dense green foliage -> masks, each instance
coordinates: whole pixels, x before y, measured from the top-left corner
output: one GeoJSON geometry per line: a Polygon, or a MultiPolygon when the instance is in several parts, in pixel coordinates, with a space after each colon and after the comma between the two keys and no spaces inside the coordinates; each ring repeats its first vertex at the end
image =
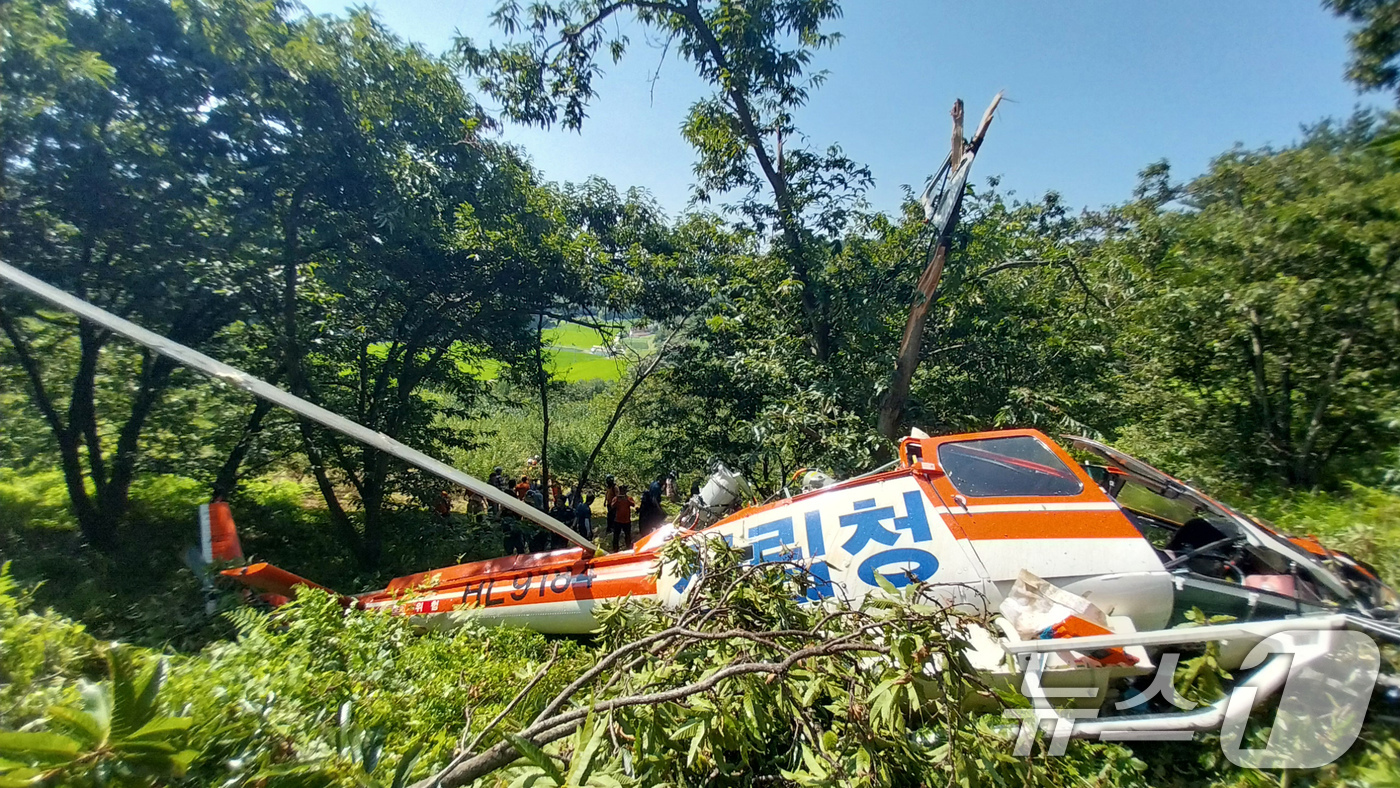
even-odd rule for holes
{"type": "Polygon", "coordinates": [[[1238,478],[1269,479],[1305,489],[1387,465],[1394,445],[1400,365],[1393,352],[1400,337],[1400,277],[1396,270],[1400,183],[1396,160],[1366,144],[1387,129],[1367,115],[1343,125],[1324,124],[1311,130],[1302,144],[1290,150],[1234,151],[1219,158],[1206,175],[1152,198],[1178,198],[1187,210],[1156,210],[1138,221],[1132,232],[1154,238],[1151,250],[1122,257],[1144,291],[1127,313],[1131,330],[1152,332],[1134,339],[1133,371],[1141,382],[1142,406],[1159,412],[1155,437],[1195,444],[1206,456],[1232,459],[1238,478]]]}
{"type": "MultiPolygon", "coordinates": [[[[558,649],[557,671],[539,686],[542,693],[559,688],[579,666],[580,649],[569,644],[550,646],[542,636],[517,630],[484,630],[469,626],[450,635],[418,636],[401,617],[347,614],[333,596],[308,593],[274,617],[244,608],[234,615],[238,641],[212,646],[196,656],[168,658],[158,711],[187,720],[189,755],[182,755],[186,784],[357,785],[367,776],[382,777],[384,786],[409,749],[420,751],[428,764],[450,752],[460,733],[463,708],[471,707],[477,725],[484,725],[513,696],[518,673],[558,649]]],[[[69,620],[33,613],[6,573],[0,576],[0,640],[4,645],[0,729],[12,731],[42,719],[65,719],[52,709],[80,708],[92,682],[108,679],[97,691],[122,696],[123,675],[104,666],[130,664],[127,673],[151,670],[159,654],[130,648],[117,652],[69,620]]],[[[25,748],[0,740],[0,758],[15,758],[25,748]]],[[[97,776],[101,762],[84,764],[82,775],[97,776]]],[[[523,718],[532,708],[526,704],[517,710],[523,718]]]]}
{"type": "Polygon", "coordinates": [[[1323,0],[1324,7],[1359,25],[1348,36],[1353,51],[1347,74],[1349,79],[1363,89],[1375,90],[1400,87],[1400,31],[1400,4],[1392,0],[1323,0]]]}
{"type": "MultiPolygon", "coordinates": [[[[487,784],[560,785],[751,785],[756,777],[802,785],[902,785],[949,781],[966,786],[1037,785],[1274,785],[1275,775],[1229,768],[1211,743],[1122,746],[1074,742],[1064,757],[1024,759],[1010,755],[1011,737],[971,710],[996,701],[971,673],[957,667],[959,618],[921,601],[917,588],[837,617],[795,601],[806,579],[779,566],[736,563],[737,553],[716,549],[703,574],[715,582],[692,605],[678,611],[626,604],[611,609],[595,645],[555,640],[510,628],[415,631],[403,617],[345,611],[333,596],[310,590],[273,615],[244,608],[231,615],[239,637],[191,655],[171,655],[101,642],[71,620],[32,610],[29,594],[0,573],[0,732],[0,752],[0,785],[23,785],[35,771],[66,784],[167,785],[399,786],[431,776],[462,747],[486,760],[509,744],[526,755],[500,757],[487,784]],[[574,721],[531,746],[535,716],[562,697],[556,718],[574,721]],[[953,667],[931,678],[921,667],[936,652],[953,667]],[[721,595],[726,599],[723,617],[701,616],[721,595]],[[110,713],[111,729],[84,719],[110,713]],[[813,652],[799,663],[789,658],[802,648],[813,652]],[[724,635],[737,629],[759,637],[724,635]]],[[[1380,784],[1396,778],[1393,733],[1382,726],[1370,728],[1342,762],[1292,778],[1316,785],[1380,784]]]]}

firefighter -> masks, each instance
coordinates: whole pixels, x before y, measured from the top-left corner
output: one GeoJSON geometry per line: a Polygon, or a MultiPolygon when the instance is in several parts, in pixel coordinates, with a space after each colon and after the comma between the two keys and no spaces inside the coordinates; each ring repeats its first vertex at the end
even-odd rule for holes
{"type": "Polygon", "coordinates": [[[620,543],[624,544],[629,550],[632,546],[631,519],[632,508],[636,506],[636,502],[628,495],[628,486],[621,486],[614,501],[614,521],[612,526],[613,542],[613,552],[621,551],[620,543]]]}

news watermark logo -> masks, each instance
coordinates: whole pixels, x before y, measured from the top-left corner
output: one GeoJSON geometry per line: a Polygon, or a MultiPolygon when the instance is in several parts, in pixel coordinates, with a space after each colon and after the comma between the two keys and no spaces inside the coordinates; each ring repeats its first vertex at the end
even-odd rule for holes
{"type": "Polygon", "coordinates": [[[1245,656],[1239,670],[1231,673],[1239,680],[1222,700],[1203,706],[1181,697],[1172,683],[1181,655],[1163,653],[1145,689],[1111,704],[1096,703],[1102,690],[1096,686],[1062,686],[1054,669],[1047,669],[1048,654],[1027,655],[1021,664],[1024,675],[1020,692],[1030,701],[1030,708],[1005,710],[1005,716],[1019,720],[1015,754],[1030,756],[1038,732],[1045,734],[1047,755],[1063,755],[1071,738],[1105,741],[1186,741],[1201,733],[1218,732],[1225,757],[1239,767],[1262,769],[1307,769],[1327,765],[1345,753],[1359,735],[1379,673],[1382,655],[1374,640],[1364,633],[1345,630],[1288,630],[1260,640],[1245,656]],[[1266,746],[1248,749],[1243,746],[1251,715],[1276,697],[1278,701],[1272,720],[1257,718],[1256,723],[1270,726],[1266,746]]]}

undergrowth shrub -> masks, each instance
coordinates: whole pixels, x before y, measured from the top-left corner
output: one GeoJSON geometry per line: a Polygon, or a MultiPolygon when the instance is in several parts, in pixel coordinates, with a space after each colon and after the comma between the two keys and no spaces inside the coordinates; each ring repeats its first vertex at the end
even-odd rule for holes
{"type": "MultiPolygon", "coordinates": [[[[64,532],[74,530],[76,524],[69,507],[69,499],[61,473],[58,469],[23,472],[10,468],[0,467],[0,522],[13,526],[23,523],[26,528],[34,530],[50,530],[64,532]]],[[[11,529],[0,529],[0,534],[11,529]]]]}
{"type": "MultiPolygon", "coordinates": [[[[174,475],[142,475],[133,486],[131,504],[117,549],[108,554],[85,547],[72,516],[61,473],[51,470],[0,469],[0,558],[11,561],[16,579],[32,587],[36,603],[83,622],[98,637],[187,652],[234,633],[226,621],[209,618],[204,611],[204,592],[188,558],[199,545],[196,508],[208,500],[208,487],[198,480],[174,475]]],[[[398,502],[388,511],[383,561],[376,571],[364,571],[338,539],[314,488],[303,481],[281,477],[248,480],[230,502],[245,553],[250,560],[266,560],[327,586],[348,591],[382,586],[391,578],[427,568],[502,555],[502,530],[491,522],[459,512],[446,522],[412,502],[398,502]]]]}
{"type": "Polygon", "coordinates": [[[1302,492],[1263,497],[1247,501],[1246,510],[1270,520],[1283,530],[1298,535],[1315,535],[1331,548],[1343,550],[1375,566],[1380,572],[1382,578],[1393,585],[1400,581],[1400,495],[1384,490],[1353,484],[1342,493],[1302,492]]]}
{"type": "MultiPolygon", "coordinates": [[[[486,628],[467,623],[451,632],[419,632],[405,617],[345,610],[335,596],[309,589],[272,614],[243,609],[234,614],[239,634],[236,641],[213,645],[198,656],[177,662],[168,687],[174,704],[187,705],[196,721],[195,738],[203,743],[202,756],[191,773],[214,777],[228,769],[247,778],[286,769],[291,764],[348,779],[355,777],[356,765],[338,757],[337,736],[341,729],[340,709],[349,702],[353,723],[361,729],[385,733],[385,758],[398,759],[411,747],[420,747],[424,763],[445,761],[465,726],[464,709],[472,709],[472,723],[480,727],[497,714],[540,660],[548,658],[552,645],[541,634],[513,628],[486,628]]],[[[568,640],[557,642],[560,669],[539,687],[539,694],[558,690],[583,660],[584,648],[568,640]]],[[[512,720],[513,724],[538,711],[538,701],[519,706],[512,720]]]]}
{"type": "MultiPolygon", "coordinates": [[[[451,632],[422,632],[401,616],[346,610],[332,594],[310,589],[274,613],[242,608],[232,614],[238,636],[192,655],[168,657],[168,674],[160,694],[164,710],[194,720],[187,745],[199,753],[176,784],[194,786],[389,785],[383,778],[413,750],[422,768],[446,761],[468,721],[478,730],[498,713],[540,663],[557,650],[553,671],[503,724],[520,726],[582,668],[588,649],[572,640],[550,641],[538,633],[512,628],[484,628],[469,622],[451,632]]],[[[0,730],[49,730],[53,708],[78,705],[80,680],[108,679],[107,654],[114,645],[93,638],[82,625],[53,613],[32,611],[33,595],[17,586],[7,568],[0,575],[0,730]]],[[[123,647],[122,652],[143,671],[162,655],[150,649],[123,647]]]]}
{"type": "Polygon", "coordinates": [[[100,671],[101,656],[98,641],[86,632],[82,625],[57,615],[36,613],[32,609],[33,593],[18,586],[7,563],[0,567],[0,729],[16,729],[32,723],[41,717],[50,706],[70,700],[76,695],[75,681],[100,671]]]}

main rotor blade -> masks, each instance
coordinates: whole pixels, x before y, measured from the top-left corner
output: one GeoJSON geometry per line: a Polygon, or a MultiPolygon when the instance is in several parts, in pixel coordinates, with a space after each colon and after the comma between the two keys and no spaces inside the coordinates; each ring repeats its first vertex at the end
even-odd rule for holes
{"type": "Polygon", "coordinates": [[[460,486],[542,527],[591,552],[599,552],[596,546],[568,526],[527,504],[467,474],[391,438],[305,400],[267,382],[123,319],[0,261],[0,278],[54,305],[127,338],[188,367],[224,383],[246,391],[342,434],[393,456],[417,468],[460,486]]]}

